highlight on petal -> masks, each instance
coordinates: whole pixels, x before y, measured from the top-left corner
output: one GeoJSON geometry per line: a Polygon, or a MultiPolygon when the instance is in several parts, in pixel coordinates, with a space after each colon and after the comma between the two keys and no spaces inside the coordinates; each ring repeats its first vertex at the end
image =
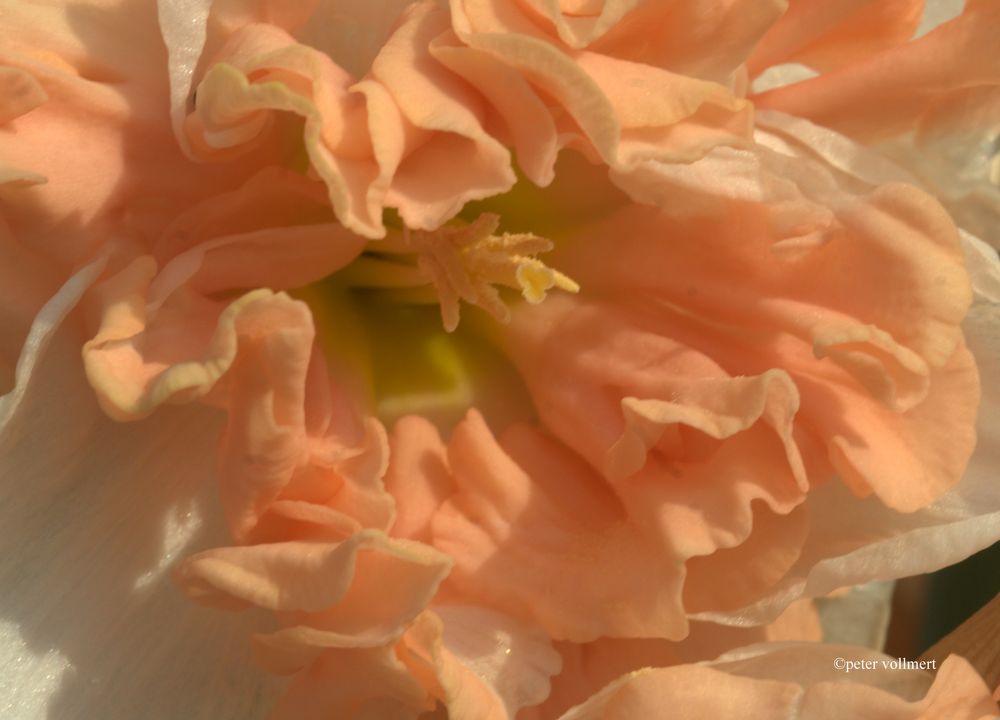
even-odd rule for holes
{"type": "Polygon", "coordinates": [[[419,618],[404,639],[404,659],[418,676],[429,672],[437,684],[433,693],[454,720],[503,720],[514,717],[522,707],[538,705],[549,694],[549,678],[560,670],[561,660],[544,633],[496,612],[473,606],[443,605],[419,618]]]}

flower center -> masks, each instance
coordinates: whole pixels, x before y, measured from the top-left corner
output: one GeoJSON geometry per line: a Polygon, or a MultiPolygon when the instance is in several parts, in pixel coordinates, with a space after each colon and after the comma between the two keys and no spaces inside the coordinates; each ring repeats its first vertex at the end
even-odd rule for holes
{"type": "Polygon", "coordinates": [[[496,214],[483,213],[470,223],[458,222],[431,232],[415,231],[390,232],[386,239],[377,243],[375,251],[366,253],[349,268],[345,280],[353,286],[359,288],[409,291],[410,298],[420,301],[422,288],[432,287],[440,306],[443,326],[450,333],[458,327],[460,315],[460,301],[477,306],[502,323],[509,321],[510,314],[498,287],[519,290],[523,298],[534,305],[542,302],[551,288],[576,293],[580,287],[565,275],[548,267],[535,256],[553,249],[552,241],[529,233],[497,233],[500,220],[496,214]]]}
{"type": "Polygon", "coordinates": [[[433,232],[394,229],[343,270],[297,293],[313,308],[319,339],[328,358],[362,380],[368,403],[387,425],[404,415],[421,414],[445,429],[456,424],[473,405],[499,426],[534,416],[530,400],[514,368],[489,340],[496,322],[508,322],[510,315],[505,294],[516,290],[528,303],[539,304],[553,288],[576,293],[577,284],[536,257],[552,249],[553,242],[530,233],[499,233],[499,215],[483,212],[470,222],[459,220],[433,232]],[[494,319],[472,312],[459,323],[461,302],[478,307],[494,319]]]}
{"type": "Polygon", "coordinates": [[[406,229],[398,218],[386,218],[387,237],[367,244],[367,250],[346,268],[297,293],[313,308],[319,340],[328,359],[340,364],[339,373],[353,371],[367,393],[368,404],[388,426],[401,415],[420,414],[446,431],[475,406],[495,428],[534,419],[534,408],[519,374],[495,342],[514,302],[540,303],[552,289],[575,293],[579,286],[570,278],[548,265],[538,256],[571,245],[575,229],[613,211],[625,202],[624,196],[607,183],[604,170],[570,154],[559,160],[563,180],[543,189],[523,180],[505,194],[469,203],[453,222],[431,233],[406,229]]]}

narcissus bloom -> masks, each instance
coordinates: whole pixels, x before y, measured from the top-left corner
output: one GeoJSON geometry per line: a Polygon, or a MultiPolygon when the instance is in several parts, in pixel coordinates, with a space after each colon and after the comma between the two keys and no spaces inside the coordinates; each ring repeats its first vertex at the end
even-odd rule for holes
{"type": "Polygon", "coordinates": [[[978,35],[997,18],[997,4],[971,1],[962,15],[914,41],[919,2],[827,2],[817,14],[782,0],[400,1],[108,0],[45,4],[0,1],[0,221],[1,476],[8,547],[0,567],[11,716],[184,717],[544,719],[643,717],[673,706],[714,718],[732,711],[824,717],[877,706],[885,717],[927,717],[960,697],[972,719],[994,711],[987,687],[960,657],[943,664],[938,675],[868,679],[833,710],[828,645],[770,645],[713,658],[742,645],[821,639],[812,599],[851,585],[936,570],[1000,539],[1000,493],[991,479],[998,445],[1000,264],[993,249],[996,189],[995,159],[955,155],[956,137],[995,137],[995,46],[978,35]],[[768,68],[793,61],[815,68],[817,78],[762,90],[768,68]],[[873,107],[870,78],[897,107],[873,107]],[[248,669],[247,650],[282,682],[248,669]]]}

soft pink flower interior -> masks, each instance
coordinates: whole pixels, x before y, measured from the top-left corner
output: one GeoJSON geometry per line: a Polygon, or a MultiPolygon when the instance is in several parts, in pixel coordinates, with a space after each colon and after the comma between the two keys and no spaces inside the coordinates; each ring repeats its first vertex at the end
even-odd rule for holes
{"type": "MultiPolygon", "coordinates": [[[[820,517],[828,502],[885,520],[880,541],[951,520],[949,498],[974,453],[980,377],[962,330],[974,297],[957,228],[942,204],[860,143],[931,145],[962,130],[966,110],[983,128],[995,119],[997,48],[983,34],[997,13],[989,2],[971,2],[962,17],[911,43],[917,3],[798,3],[700,0],[464,0],[378,3],[340,15],[337,3],[226,2],[198,3],[187,25],[160,7],[165,53],[151,11],[134,8],[93,37],[140,28],[100,64],[53,9],[10,12],[27,34],[0,52],[0,253],[2,386],[14,385],[16,355],[33,318],[73,266],[98,256],[102,265],[74,320],[89,328],[81,362],[102,409],[116,421],[139,422],[167,404],[201,402],[225,411],[216,464],[221,504],[233,544],[190,555],[174,568],[178,584],[194,602],[226,609],[260,608],[273,614],[273,629],[252,638],[260,664],[291,679],[273,717],[416,717],[437,711],[458,719],[659,717],[665,707],[685,707],[697,718],[794,712],[816,719],[875,708],[886,718],[986,717],[992,710],[985,685],[961,659],[948,660],[927,692],[904,699],[884,688],[799,681],[791,657],[818,663],[812,646],[697,667],[728,648],[759,641],[817,639],[816,619],[799,599],[886,574],[885,564],[849,565],[872,541],[820,517]],[[449,331],[463,303],[462,328],[515,369],[525,401],[516,424],[470,404],[452,427],[409,414],[388,428],[377,415],[363,350],[380,328],[356,308],[366,302],[422,305],[440,300],[449,331]],[[822,73],[814,79],[748,97],[749,80],[780,62],[801,62],[822,73]],[[762,626],[739,630],[703,623],[736,618],[762,626]],[[57,47],[31,27],[48,18],[57,47]],[[332,19],[368,35],[336,35],[332,19]],[[576,172],[573,153],[592,166],[576,172]]],[[[941,198],[954,213],[989,218],[989,202],[969,211],[964,194],[941,198]]],[[[964,550],[940,547],[924,561],[946,565],[964,550]]]]}

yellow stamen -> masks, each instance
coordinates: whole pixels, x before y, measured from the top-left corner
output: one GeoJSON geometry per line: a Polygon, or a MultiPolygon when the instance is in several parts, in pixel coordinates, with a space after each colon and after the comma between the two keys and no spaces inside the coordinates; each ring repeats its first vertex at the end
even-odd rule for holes
{"type": "MultiPolygon", "coordinates": [[[[471,223],[449,225],[434,231],[414,231],[404,228],[401,238],[390,236],[374,245],[375,252],[360,258],[347,271],[347,282],[356,287],[377,287],[411,291],[430,285],[434,286],[445,329],[451,333],[459,324],[460,300],[478,306],[503,323],[509,321],[510,314],[497,286],[515,289],[531,304],[541,303],[553,287],[576,294],[580,286],[570,278],[548,266],[534,256],[554,249],[552,241],[530,233],[496,234],[500,220],[496,214],[484,213],[471,223]]],[[[419,292],[406,292],[406,297],[420,297],[419,292]]]]}

